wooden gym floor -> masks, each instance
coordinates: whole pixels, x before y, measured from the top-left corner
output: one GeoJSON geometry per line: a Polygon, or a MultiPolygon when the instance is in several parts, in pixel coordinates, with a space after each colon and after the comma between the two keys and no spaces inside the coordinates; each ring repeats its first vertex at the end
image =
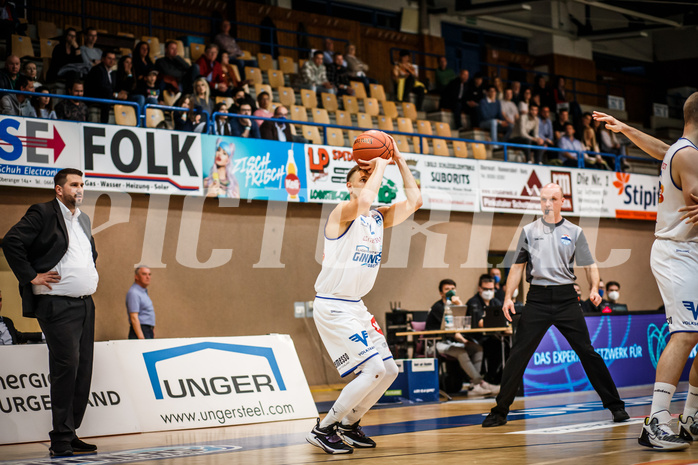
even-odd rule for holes
{"type": "MultiPolygon", "coordinates": [[[[521,464],[552,465],[556,464],[619,465],[647,463],[666,465],[698,463],[698,444],[679,452],[659,452],[640,447],[637,442],[642,420],[649,410],[651,386],[620,389],[632,420],[622,424],[614,424],[608,411],[603,409],[594,392],[541,396],[518,399],[513,405],[508,424],[502,427],[483,429],[480,425],[484,415],[494,403],[493,399],[457,397],[451,402],[383,408],[370,411],[362,422],[364,431],[379,443],[376,449],[360,449],[349,455],[331,456],[305,442],[305,435],[315,423],[313,419],[251,425],[102,437],[89,439],[100,447],[98,454],[62,459],[49,459],[47,442],[4,446],[0,446],[0,464],[102,464],[123,463],[160,465],[221,464],[309,464],[331,462],[397,464],[521,464]]],[[[677,414],[682,410],[686,386],[680,385],[671,409],[677,414]]],[[[337,390],[313,390],[316,401],[333,400],[338,394],[337,390]]]]}

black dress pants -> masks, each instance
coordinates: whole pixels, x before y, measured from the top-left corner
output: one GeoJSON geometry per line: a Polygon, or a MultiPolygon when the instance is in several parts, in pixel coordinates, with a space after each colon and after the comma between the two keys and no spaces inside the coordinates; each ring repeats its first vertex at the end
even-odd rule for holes
{"type": "Polygon", "coordinates": [[[624,403],[621,399],[608,369],[603,359],[594,349],[591,343],[587,326],[573,286],[573,284],[556,286],[531,286],[527,296],[527,301],[519,322],[514,344],[504,369],[500,391],[496,399],[497,403],[491,412],[506,416],[522,381],[527,364],[550,326],[554,325],[566,339],[579,358],[591,384],[600,397],[605,408],[613,410],[624,408],[624,403]]]}
{"type": "Polygon", "coordinates": [[[94,303],[91,297],[77,298],[44,295],[36,297],[36,312],[38,321],[45,336],[49,352],[50,389],[53,429],[49,434],[52,444],[72,441],[76,436],[75,430],[80,427],[88,404],[92,376],[94,343],[95,311],[94,303]]]}

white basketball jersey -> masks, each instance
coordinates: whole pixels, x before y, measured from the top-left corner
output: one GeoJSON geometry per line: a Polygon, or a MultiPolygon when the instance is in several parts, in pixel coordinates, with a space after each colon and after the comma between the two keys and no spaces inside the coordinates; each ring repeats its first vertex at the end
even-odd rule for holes
{"type": "Polygon", "coordinates": [[[698,242],[698,230],[690,225],[686,225],[685,221],[679,220],[683,214],[677,211],[686,205],[685,203],[682,190],[677,187],[671,174],[672,161],[677,152],[687,147],[697,148],[692,142],[685,138],[681,138],[670,147],[663,160],[660,175],[660,191],[655,236],[660,239],[664,239],[682,242],[698,242]]]}
{"type": "Polygon", "coordinates": [[[359,216],[352,222],[347,230],[338,239],[330,239],[325,236],[322,269],[315,283],[316,295],[351,300],[359,300],[372,289],[378,272],[381,260],[383,237],[383,216],[376,210],[371,210],[367,216],[359,216]]]}

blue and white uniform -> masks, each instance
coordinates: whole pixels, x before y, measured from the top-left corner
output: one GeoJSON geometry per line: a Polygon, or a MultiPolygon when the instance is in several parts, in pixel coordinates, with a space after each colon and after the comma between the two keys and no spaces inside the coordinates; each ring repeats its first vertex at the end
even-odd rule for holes
{"type": "Polygon", "coordinates": [[[663,300],[670,332],[698,332],[698,229],[680,220],[682,214],[677,211],[685,205],[682,189],[676,185],[671,173],[672,161],[677,152],[688,147],[697,148],[692,142],[682,137],[670,147],[663,160],[660,175],[660,193],[655,234],[656,239],[653,245],[651,255],[651,266],[663,300]]]}
{"type": "Polygon", "coordinates": [[[383,215],[376,210],[371,210],[368,215],[357,217],[339,238],[333,239],[325,237],[322,269],[315,283],[316,297],[314,303],[313,315],[319,333],[328,352],[341,376],[345,376],[357,370],[369,358],[379,356],[384,360],[392,358],[385,338],[373,315],[369,313],[361,298],[372,289],[380,266],[383,242],[383,215]]]}

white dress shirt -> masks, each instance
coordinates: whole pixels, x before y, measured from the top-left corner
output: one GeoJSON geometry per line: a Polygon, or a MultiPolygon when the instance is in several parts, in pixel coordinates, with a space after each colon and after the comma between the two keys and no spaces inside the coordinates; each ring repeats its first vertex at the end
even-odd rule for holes
{"type": "Polygon", "coordinates": [[[68,234],[68,248],[65,254],[59,262],[51,271],[57,271],[61,278],[58,283],[51,284],[52,290],[43,285],[33,285],[33,294],[38,295],[52,295],[74,297],[80,297],[94,294],[97,288],[99,278],[94,262],[90,240],[77,219],[83,213],[76,207],[74,215],[59,199],[58,201],[68,234]]]}

